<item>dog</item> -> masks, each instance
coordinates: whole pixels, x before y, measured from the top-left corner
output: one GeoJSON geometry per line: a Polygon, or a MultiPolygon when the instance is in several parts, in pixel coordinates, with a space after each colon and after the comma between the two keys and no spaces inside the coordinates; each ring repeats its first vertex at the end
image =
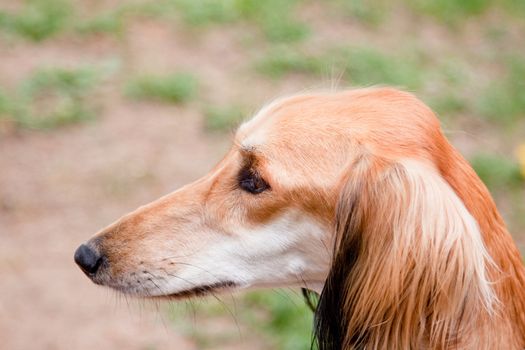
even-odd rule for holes
{"type": "Polygon", "coordinates": [[[443,135],[438,120],[430,109],[413,95],[391,88],[376,88],[309,93],[279,99],[266,106],[237,130],[232,147],[222,160],[204,177],[125,216],[97,234],[75,251],[75,261],[92,281],[130,295],[153,298],[184,299],[216,292],[246,288],[287,287],[305,288],[319,295],[315,316],[315,336],[320,349],[523,349],[525,345],[525,272],[521,257],[487,189],[471,167],[443,135]]]}

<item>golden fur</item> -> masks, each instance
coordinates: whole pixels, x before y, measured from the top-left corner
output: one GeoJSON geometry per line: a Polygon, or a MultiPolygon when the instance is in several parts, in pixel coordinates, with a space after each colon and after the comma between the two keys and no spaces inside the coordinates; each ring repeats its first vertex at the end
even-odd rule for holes
{"type": "Polygon", "coordinates": [[[348,91],[305,94],[279,100],[262,109],[253,119],[240,127],[232,148],[221,162],[205,177],[126,216],[97,235],[88,244],[105,257],[103,268],[91,278],[96,282],[136,295],[185,297],[225,288],[299,286],[315,290],[320,293],[316,316],[316,334],[320,349],[523,349],[525,345],[525,274],[520,255],[488,191],[469,165],[445,138],[432,111],[411,94],[388,88],[374,88],[348,91]],[[267,185],[255,194],[241,190],[239,181],[257,181],[267,185]]]}

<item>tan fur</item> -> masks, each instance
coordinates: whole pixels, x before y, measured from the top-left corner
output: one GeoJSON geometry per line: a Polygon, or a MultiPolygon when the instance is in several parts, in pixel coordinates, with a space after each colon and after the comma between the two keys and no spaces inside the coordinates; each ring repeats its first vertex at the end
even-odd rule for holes
{"type": "Polygon", "coordinates": [[[315,93],[282,99],[266,107],[254,118],[240,127],[232,148],[223,160],[205,177],[130,214],[97,235],[92,241],[107,258],[108,268],[95,281],[135,295],[157,295],[181,292],[193,285],[219,283],[231,277],[238,287],[256,286],[323,285],[344,245],[356,241],[359,248],[348,274],[336,287],[345,292],[342,312],[346,328],[343,341],[344,348],[387,349],[522,349],[525,345],[525,274],[519,253],[487,190],[469,165],[446,140],[432,111],[410,94],[387,87],[337,92],[315,93]],[[237,173],[248,161],[269,184],[272,189],[255,195],[239,190],[237,173]],[[262,251],[249,256],[247,242],[262,242],[262,251]],[[254,235],[271,233],[273,225],[283,231],[267,241],[254,235]],[[294,228],[307,218],[312,222],[304,228],[305,236],[294,228]],[[192,266],[215,258],[209,267],[192,266]]]}
{"type": "Polygon", "coordinates": [[[394,163],[380,159],[371,160],[366,156],[351,167],[352,171],[344,192],[352,198],[341,198],[341,203],[354,203],[341,206],[337,217],[346,224],[339,225],[338,240],[360,240],[360,248],[355,266],[346,282],[345,309],[351,310],[347,332],[347,341],[354,339],[354,344],[348,343],[345,348],[359,344],[376,349],[417,349],[422,348],[443,349],[454,348],[469,349],[492,348],[503,343],[490,332],[479,332],[487,329],[486,321],[497,314],[498,302],[486,274],[486,267],[494,265],[483,245],[477,224],[446,182],[429,167],[407,162],[394,163]]]}

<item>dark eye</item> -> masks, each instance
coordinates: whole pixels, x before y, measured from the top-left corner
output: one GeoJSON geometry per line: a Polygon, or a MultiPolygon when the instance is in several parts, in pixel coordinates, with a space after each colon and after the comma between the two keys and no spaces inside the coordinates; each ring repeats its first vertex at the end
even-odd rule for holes
{"type": "Polygon", "coordinates": [[[258,194],[270,188],[267,182],[262,179],[259,174],[251,169],[242,169],[239,174],[239,187],[245,191],[254,194],[258,194]]]}

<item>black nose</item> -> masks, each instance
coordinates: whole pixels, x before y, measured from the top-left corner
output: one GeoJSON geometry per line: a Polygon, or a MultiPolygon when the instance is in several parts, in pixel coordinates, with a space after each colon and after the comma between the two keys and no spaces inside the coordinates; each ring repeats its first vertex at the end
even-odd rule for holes
{"type": "Polygon", "coordinates": [[[97,271],[102,261],[102,256],[92,248],[84,244],[82,244],[76,251],[74,257],[75,261],[83,271],[89,274],[94,275],[97,271]]]}

